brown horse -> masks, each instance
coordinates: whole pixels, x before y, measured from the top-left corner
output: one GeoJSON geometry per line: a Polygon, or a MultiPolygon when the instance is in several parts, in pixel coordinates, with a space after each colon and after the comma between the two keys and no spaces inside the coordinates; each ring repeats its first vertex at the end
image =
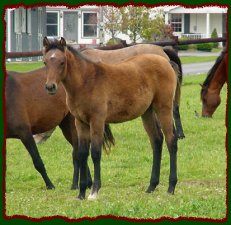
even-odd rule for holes
{"type": "MultiPolygon", "coordinates": [[[[78,186],[79,170],[79,166],[76,162],[76,157],[78,146],[78,138],[74,122],[74,117],[70,114],[66,104],[65,92],[61,84],[56,96],[47,96],[47,95],[43,87],[46,81],[46,67],[26,73],[7,72],[5,84],[6,112],[6,138],[15,138],[20,139],[32,158],[34,166],[39,173],[41,174],[48,189],[52,189],[54,187],[47,174],[43,163],[32,135],[48,131],[58,126],[60,127],[66,139],[73,147],[73,156],[74,172],[73,176],[72,189],[76,189],[78,186]],[[56,110],[51,112],[51,108],[56,110]]],[[[105,147],[108,146],[114,142],[113,137],[108,126],[105,126],[105,147]]],[[[88,186],[90,187],[92,182],[89,174],[88,186]]]]}
{"type": "Polygon", "coordinates": [[[227,80],[228,51],[225,48],[221,53],[219,57],[217,59],[215,63],[208,73],[208,74],[203,84],[202,83],[201,94],[200,92],[202,103],[202,116],[205,117],[212,117],[213,114],[217,108],[220,104],[221,100],[220,96],[220,92],[224,84],[227,80]]]}
{"type": "Polygon", "coordinates": [[[181,62],[174,50],[167,48],[163,48],[159,46],[150,44],[138,44],[132,46],[114,50],[115,48],[115,46],[110,46],[113,50],[109,50],[109,48],[107,51],[100,49],[94,49],[90,48],[81,50],[81,53],[93,60],[97,60],[96,59],[105,63],[114,64],[119,63],[129,58],[130,57],[135,56],[141,54],[154,54],[159,55],[165,58],[169,61],[169,60],[173,63],[174,63],[179,67],[175,67],[175,72],[178,79],[176,92],[174,102],[174,112],[173,112],[176,128],[176,130],[178,138],[183,138],[185,137],[182,126],[181,121],[179,109],[181,92],[182,76],[182,69],[181,62]]]}
{"type": "MultiPolygon", "coordinates": [[[[176,130],[178,138],[183,138],[185,137],[182,126],[181,121],[179,109],[181,92],[182,76],[182,69],[181,62],[178,56],[175,51],[169,48],[163,48],[156,45],[148,44],[139,44],[128,47],[127,43],[122,41],[119,45],[115,45],[105,46],[108,48],[100,47],[97,49],[88,48],[80,49],[80,52],[88,57],[93,60],[100,60],[107,63],[111,64],[115,64],[121,62],[126,59],[133,56],[140,54],[145,54],[147,53],[160,55],[174,63],[177,64],[178,68],[176,68],[176,73],[178,77],[178,81],[177,86],[174,103],[174,109],[173,113],[176,127],[176,130]]],[[[38,138],[39,140],[47,138],[51,135],[52,132],[48,132],[48,134],[40,134],[38,138]]]]}
{"type": "Polygon", "coordinates": [[[78,133],[78,138],[79,144],[77,156],[78,163],[80,164],[80,192],[77,199],[85,199],[87,184],[87,161],[91,145],[91,155],[94,166],[94,179],[92,191],[88,199],[95,199],[101,186],[100,164],[101,158],[101,149],[103,137],[104,124],[125,122],[141,116],[146,131],[150,139],[153,150],[153,163],[150,184],[147,190],[149,193],[154,191],[159,182],[161,157],[163,139],[162,128],[170,155],[170,172],[168,193],[174,193],[177,180],[177,136],[175,132],[173,120],[173,102],[177,81],[174,70],[168,60],[163,57],[152,54],[144,54],[133,57],[121,63],[114,65],[107,64],[100,62],[94,62],[76,50],[69,46],[67,46],[64,37],[59,40],[55,39],[49,40],[45,37],[43,41],[44,49],[44,64],[46,65],[47,81],[45,87],[50,95],[56,94],[59,83],[62,83],[67,94],[67,103],[68,107],[75,118],[75,122],[78,133]]]}

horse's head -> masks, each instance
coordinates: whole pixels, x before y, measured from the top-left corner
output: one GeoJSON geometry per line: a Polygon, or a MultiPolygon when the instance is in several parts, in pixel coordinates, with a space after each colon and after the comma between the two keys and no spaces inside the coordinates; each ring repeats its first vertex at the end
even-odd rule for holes
{"type": "Polygon", "coordinates": [[[221,99],[219,93],[218,94],[217,90],[211,90],[206,88],[202,86],[201,94],[202,106],[202,117],[212,117],[212,116],[216,109],[220,104],[221,103],[221,99]]]}
{"type": "Polygon", "coordinates": [[[66,51],[66,42],[64,38],[59,39],[61,40],[53,39],[48,39],[46,36],[43,41],[43,45],[44,49],[43,52],[43,57],[44,63],[46,67],[47,79],[45,87],[47,91],[50,95],[56,94],[57,89],[59,82],[63,80],[65,78],[67,66],[66,51]]]}

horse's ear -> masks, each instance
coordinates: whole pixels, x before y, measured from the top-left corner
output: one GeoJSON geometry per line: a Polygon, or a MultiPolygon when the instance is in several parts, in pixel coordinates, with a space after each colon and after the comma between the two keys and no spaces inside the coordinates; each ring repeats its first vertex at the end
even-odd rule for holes
{"type": "Polygon", "coordinates": [[[49,48],[47,47],[51,44],[50,43],[47,37],[44,37],[43,41],[43,45],[45,48],[49,48]]]}
{"type": "Polygon", "coordinates": [[[62,36],[60,40],[60,45],[64,47],[66,47],[66,42],[64,38],[62,36]]]}

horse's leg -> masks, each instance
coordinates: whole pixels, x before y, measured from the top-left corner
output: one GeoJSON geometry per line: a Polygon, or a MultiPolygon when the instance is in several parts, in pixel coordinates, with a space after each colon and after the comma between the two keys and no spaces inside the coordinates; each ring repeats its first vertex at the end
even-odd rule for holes
{"type": "MultiPolygon", "coordinates": [[[[71,189],[74,190],[78,189],[79,173],[80,168],[79,165],[77,158],[78,146],[78,137],[75,125],[75,121],[73,116],[69,113],[68,114],[63,120],[60,124],[59,126],[61,129],[63,134],[66,139],[73,147],[72,155],[74,171],[73,174],[73,178],[72,182],[71,189]]],[[[89,167],[88,168],[88,188],[91,188],[92,184],[92,180],[89,167]]]]}
{"type": "Polygon", "coordinates": [[[47,189],[53,189],[55,188],[51,181],[50,180],[46,172],[46,170],[42,160],[39,153],[33,137],[31,133],[28,129],[21,129],[22,133],[20,136],[21,138],[22,143],[23,143],[30,155],[32,159],[34,166],[39,173],[40,173],[43,178],[46,185],[47,189]]]}
{"type": "MultiPolygon", "coordinates": [[[[80,168],[78,158],[78,145],[74,144],[76,145],[73,145],[72,157],[73,161],[74,170],[72,184],[71,189],[74,190],[78,189],[78,185],[79,177],[80,168]]],[[[89,166],[87,166],[87,187],[90,188],[92,187],[92,179],[90,171],[89,166]]]]}
{"type": "Polygon", "coordinates": [[[160,171],[161,161],[162,148],[163,142],[163,135],[161,131],[155,116],[154,112],[150,109],[146,111],[144,115],[142,115],[142,119],[144,127],[149,137],[151,145],[152,145],[153,153],[153,162],[151,175],[150,184],[146,192],[149,193],[153,192],[158,184],[159,184],[160,171]]]}
{"type": "Polygon", "coordinates": [[[86,194],[86,190],[88,186],[88,169],[87,160],[89,155],[90,139],[90,129],[88,125],[76,119],[75,122],[78,133],[78,148],[77,153],[73,159],[77,161],[73,164],[79,165],[80,171],[80,191],[78,197],[78,199],[82,200],[85,199],[86,194]]]}
{"type": "Polygon", "coordinates": [[[101,187],[101,176],[100,169],[101,155],[101,151],[103,142],[104,126],[104,121],[100,121],[100,119],[98,118],[96,119],[91,121],[90,126],[91,147],[91,156],[93,161],[94,167],[94,180],[92,189],[91,193],[88,198],[89,199],[96,199],[97,197],[98,192],[101,187]]]}
{"type": "Polygon", "coordinates": [[[175,187],[177,182],[177,137],[172,117],[172,107],[170,107],[171,102],[168,104],[166,100],[163,104],[156,104],[155,107],[156,112],[162,129],[165,137],[165,139],[168,149],[170,156],[170,168],[169,185],[168,192],[174,194],[175,187]]]}

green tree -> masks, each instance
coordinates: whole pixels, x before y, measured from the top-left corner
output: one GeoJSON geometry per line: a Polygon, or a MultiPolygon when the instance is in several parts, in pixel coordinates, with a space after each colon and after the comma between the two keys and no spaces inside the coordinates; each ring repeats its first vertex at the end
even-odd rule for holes
{"type": "Polygon", "coordinates": [[[143,31],[149,28],[150,23],[150,19],[149,17],[150,13],[150,9],[143,6],[137,7],[132,6],[128,6],[120,9],[120,11],[122,15],[123,24],[122,25],[122,31],[128,34],[132,42],[135,43],[139,40],[142,36],[143,31]]]}
{"type": "Polygon", "coordinates": [[[173,31],[171,26],[165,24],[164,21],[163,12],[160,10],[156,10],[152,8],[148,8],[143,6],[136,7],[130,6],[119,8],[106,6],[103,7],[104,23],[104,29],[114,40],[120,31],[128,35],[133,43],[135,43],[141,38],[147,41],[153,41],[168,40],[173,38],[173,31]]]}
{"type": "Polygon", "coordinates": [[[103,6],[105,7],[102,7],[102,10],[104,18],[104,28],[105,32],[106,32],[110,35],[112,39],[115,39],[116,35],[121,31],[122,17],[121,13],[119,8],[107,6],[103,6]]]}
{"type": "Polygon", "coordinates": [[[166,24],[165,23],[163,14],[163,10],[158,9],[158,10],[153,9],[151,12],[153,16],[149,18],[149,25],[147,29],[143,30],[142,34],[141,32],[142,38],[143,38],[148,41],[156,41],[169,40],[174,38],[173,31],[172,27],[170,25],[166,24]]]}
{"type": "MultiPolygon", "coordinates": [[[[211,34],[211,38],[218,38],[218,34],[216,28],[214,28],[211,34]]],[[[213,45],[214,48],[218,48],[218,42],[214,42],[213,45]]]]}

